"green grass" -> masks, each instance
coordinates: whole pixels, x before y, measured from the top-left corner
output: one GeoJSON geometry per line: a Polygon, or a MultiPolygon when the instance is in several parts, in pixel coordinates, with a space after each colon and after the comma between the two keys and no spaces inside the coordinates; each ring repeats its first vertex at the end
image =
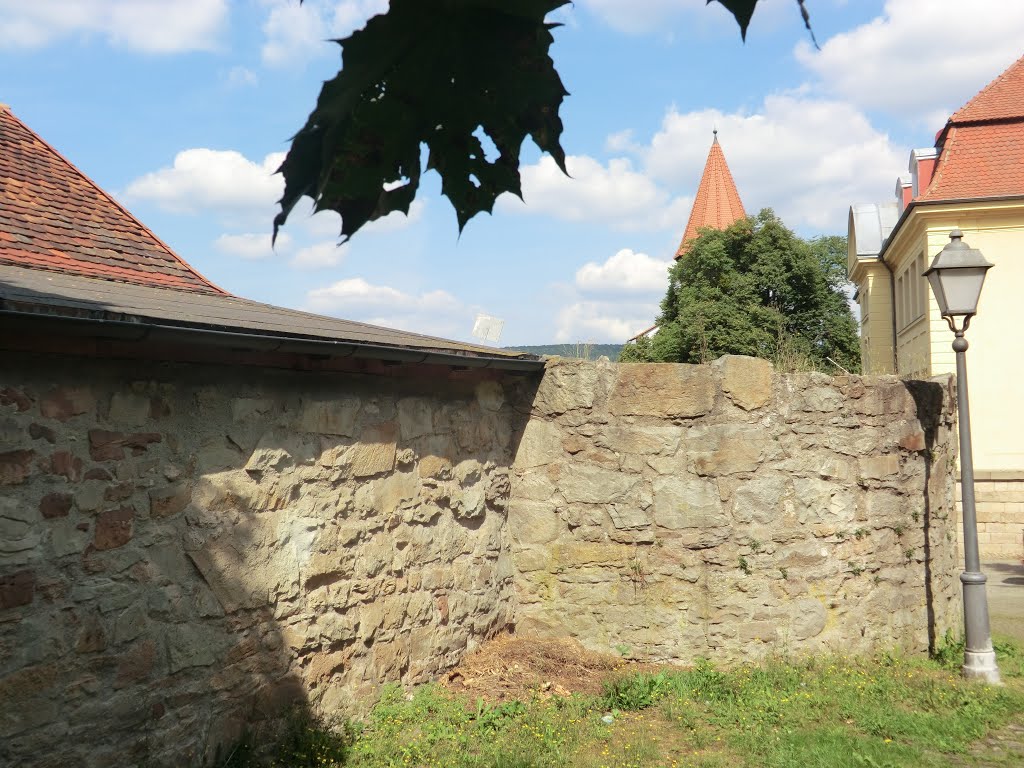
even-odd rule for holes
{"type": "MultiPolygon", "coordinates": [[[[421,686],[408,698],[398,687],[389,687],[364,722],[333,729],[296,719],[272,756],[272,765],[282,768],[311,768],[436,766],[440,768],[642,768],[658,766],[692,766],[702,768],[803,768],[810,766],[862,768],[965,766],[975,764],[967,749],[994,728],[1024,719],[1024,650],[1003,641],[997,645],[1006,687],[992,687],[959,679],[956,643],[948,643],[935,661],[904,659],[885,654],[870,659],[822,658],[720,669],[705,661],[692,668],[649,673],[625,673],[606,679],[602,696],[537,699],[493,706],[460,698],[434,685],[421,686]],[[601,721],[610,713],[612,724],[601,721]]],[[[241,749],[224,766],[239,768],[257,764],[241,749]]]]}

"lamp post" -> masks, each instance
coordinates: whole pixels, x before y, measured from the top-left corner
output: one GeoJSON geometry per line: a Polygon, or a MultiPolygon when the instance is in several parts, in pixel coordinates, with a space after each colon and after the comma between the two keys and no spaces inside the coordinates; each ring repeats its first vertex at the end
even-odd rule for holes
{"type": "Polygon", "coordinates": [[[985,584],[987,580],[980,568],[975,501],[973,462],[965,353],[968,347],[964,334],[977,310],[977,304],[986,273],[993,265],[986,261],[979,250],[973,249],[962,241],[962,232],[955,228],[950,234],[950,242],[936,255],[925,275],[929,281],[942,315],[955,335],[952,347],[956,354],[957,386],[965,568],[960,577],[963,587],[965,635],[965,655],[962,670],[964,677],[980,679],[990,683],[1000,683],[1000,677],[992,644],[985,584]],[[962,326],[957,327],[955,318],[962,318],[962,326]]]}

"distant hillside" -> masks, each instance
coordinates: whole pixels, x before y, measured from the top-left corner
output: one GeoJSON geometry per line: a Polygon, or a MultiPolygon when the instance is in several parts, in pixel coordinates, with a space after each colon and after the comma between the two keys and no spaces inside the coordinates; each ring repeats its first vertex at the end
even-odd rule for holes
{"type": "Polygon", "coordinates": [[[623,345],[617,344],[580,344],[558,344],[525,346],[505,347],[505,349],[511,349],[538,355],[555,355],[563,357],[596,360],[602,356],[606,356],[613,362],[617,361],[623,345]]]}

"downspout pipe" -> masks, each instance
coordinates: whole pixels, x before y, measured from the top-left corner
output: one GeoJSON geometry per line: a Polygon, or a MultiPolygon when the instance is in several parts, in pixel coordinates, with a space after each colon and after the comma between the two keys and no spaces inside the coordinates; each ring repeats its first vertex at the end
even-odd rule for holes
{"type": "Polygon", "coordinates": [[[884,251],[878,255],[879,261],[884,265],[890,275],[891,313],[891,331],[893,363],[893,373],[899,375],[897,337],[896,301],[895,280],[894,269],[885,261],[884,251]]]}

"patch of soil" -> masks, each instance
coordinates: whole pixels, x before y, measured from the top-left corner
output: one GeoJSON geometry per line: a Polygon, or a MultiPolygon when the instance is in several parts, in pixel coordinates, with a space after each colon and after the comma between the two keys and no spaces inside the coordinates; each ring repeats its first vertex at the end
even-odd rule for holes
{"type": "Polygon", "coordinates": [[[441,684],[452,691],[478,697],[490,702],[528,699],[532,696],[568,695],[575,693],[594,695],[600,693],[602,681],[627,667],[632,671],[643,671],[648,665],[629,663],[621,658],[588,650],[573,639],[552,639],[504,634],[486,643],[463,659],[462,663],[442,678],[441,684]]]}

